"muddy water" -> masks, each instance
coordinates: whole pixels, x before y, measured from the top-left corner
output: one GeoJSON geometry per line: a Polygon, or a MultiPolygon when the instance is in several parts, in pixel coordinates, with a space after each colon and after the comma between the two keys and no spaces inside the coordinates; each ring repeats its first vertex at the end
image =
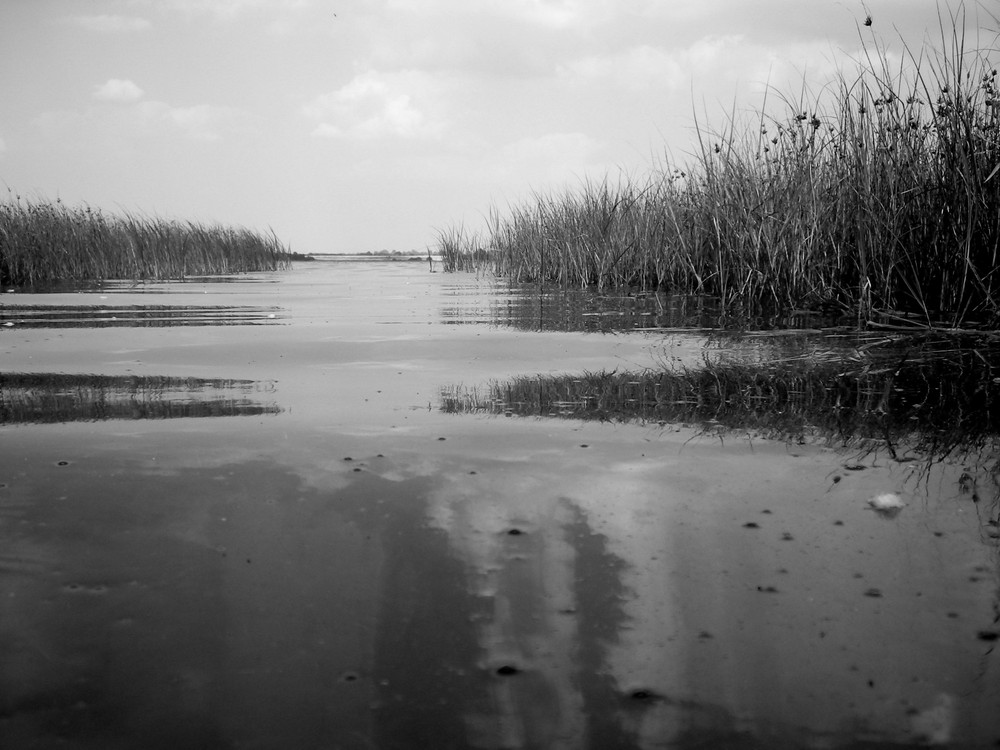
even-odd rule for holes
{"type": "MultiPolygon", "coordinates": [[[[585,414],[564,399],[526,410],[519,377],[581,379],[594,372],[641,373],[728,357],[775,359],[834,351],[830,333],[768,334],[729,344],[712,335],[712,311],[657,299],[544,296],[496,287],[469,275],[429,274],[424,264],[318,262],[280,274],[0,298],[0,747],[386,748],[994,747],[1000,739],[997,507],[991,442],[927,453],[839,444],[815,434],[783,437],[756,428],[600,411],[585,414]],[[867,500],[891,493],[904,507],[877,512],[867,500]]],[[[846,362],[866,345],[854,341],[842,350],[846,362]]]]}

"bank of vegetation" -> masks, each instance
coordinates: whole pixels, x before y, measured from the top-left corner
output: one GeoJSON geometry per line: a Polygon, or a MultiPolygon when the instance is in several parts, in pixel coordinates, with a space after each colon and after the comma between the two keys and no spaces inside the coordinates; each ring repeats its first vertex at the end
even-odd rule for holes
{"type": "Polygon", "coordinates": [[[1000,94],[994,62],[998,43],[966,40],[963,10],[942,22],[939,41],[916,49],[904,45],[901,64],[873,36],[855,70],[841,75],[818,93],[772,94],[783,114],[771,117],[771,103],[749,116],[732,115],[720,130],[697,123],[698,147],[687,163],[657,167],[648,176],[592,181],[561,193],[542,193],[505,211],[491,209],[485,231],[473,234],[456,225],[439,232],[439,246],[447,270],[487,269],[514,280],[564,285],[653,289],[717,296],[724,304],[773,309],[830,309],[871,320],[877,315],[909,315],[928,325],[1000,324],[1000,277],[996,276],[1000,234],[1000,94]]]}
{"type": "Polygon", "coordinates": [[[177,279],[190,276],[274,270],[287,266],[291,255],[274,234],[263,234],[247,229],[149,217],[133,213],[109,214],[88,206],[70,207],[59,201],[29,200],[10,194],[0,205],[0,283],[5,287],[43,287],[58,283],[128,279],[177,279]]]}

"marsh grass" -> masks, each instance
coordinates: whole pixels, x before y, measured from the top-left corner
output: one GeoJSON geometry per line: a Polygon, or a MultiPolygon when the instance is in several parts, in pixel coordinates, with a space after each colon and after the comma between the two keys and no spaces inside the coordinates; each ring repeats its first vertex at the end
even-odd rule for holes
{"type": "Polygon", "coordinates": [[[849,312],[864,323],[878,315],[915,314],[921,324],[951,326],[1000,323],[997,268],[1000,227],[1000,95],[994,64],[998,41],[966,40],[964,10],[941,20],[940,39],[918,50],[904,45],[900,63],[871,35],[857,65],[817,93],[771,94],[783,115],[771,116],[769,104],[745,117],[734,113],[720,130],[696,122],[698,150],[687,164],[657,168],[650,175],[588,182],[562,193],[540,194],[502,214],[493,208],[482,236],[453,229],[440,233],[445,269],[484,268],[515,280],[580,286],[627,287],[716,296],[724,303],[771,310],[820,309],[849,312]]]}
{"type": "Polygon", "coordinates": [[[110,215],[87,206],[71,208],[59,201],[53,202],[27,200],[11,194],[6,201],[0,202],[0,283],[5,286],[42,287],[62,282],[99,281],[114,279],[178,279],[193,275],[221,274],[280,269],[288,264],[288,251],[273,234],[265,235],[244,229],[146,217],[132,213],[110,215]]]}

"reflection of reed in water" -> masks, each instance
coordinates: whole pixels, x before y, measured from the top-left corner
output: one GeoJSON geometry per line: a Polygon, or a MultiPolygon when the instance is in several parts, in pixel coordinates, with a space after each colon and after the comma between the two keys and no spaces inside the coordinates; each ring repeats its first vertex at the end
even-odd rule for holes
{"type": "Polygon", "coordinates": [[[89,306],[78,305],[8,305],[0,308],[0,320],[6,325],[19,328],[75,328],[142,327],[247,325],[276,324],[284,314],[278,307],[237,306],[187,306],[165,305],[89,306]]]}
{"type": "Polygon", "coordinates": [[[769,437],[791,439],[817,436],[850,445],[874,440],[891,448],[901,442],[921,452],[943,455],[957,447],[980,448],[993,445],[1000,434],[1000,378],[993,377],[1000,364],[995,352],[957,347],[947,351],[898,351],[858,361],[807,356],[773,362],[714,361],[702,367],[643,372],[604,372],[563,375],[524,376],[490,384],[483,389],[444,389],[441,408],[447,412],[479,412],[525,416],[548,416],[590,420],[689,423],[717,430],[751,430],[769,437]]]}
{"type": "Polygon", "coordinates": [[[724,324],[724,313],[715,301],[704,297],[673,295],[662,292],[634,293],[601,293],[591,289],[555,288],[540,289],[537,284],[498,284],[494,294],[479,298],[460,296],[450,300],[440,313],[446,324],[481,323],[535,331],[595,331],[650,330],[669,328],[710,329],[724,324]]]}
{"type": "Polygon", "coordinates": [[[162,419],[186,417],[247,416],[278,413],[282,410],[274,404],[257,401],[252,395],[267,390],[269,385],[251,380],[236,380],[146,376],[130,376],[0,373],[0,423],[59,423],[77,421],[98,421],[116,419],[162,419]]]}

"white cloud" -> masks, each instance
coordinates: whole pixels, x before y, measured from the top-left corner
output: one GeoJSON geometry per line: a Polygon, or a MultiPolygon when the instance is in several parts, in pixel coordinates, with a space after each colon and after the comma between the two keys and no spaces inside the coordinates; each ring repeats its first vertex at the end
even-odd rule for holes
{"type": "Polygon", "coordinates": [[[143,90],[130,80],[124,79],[110,79],[106,82],[96,87],[92,95],[94,99],[105,102],[120,103],[131,103],[139,100],[143,95],[143,90]]]}
{"type": "Polygon", "coordinates": [[[153,128],[165,126],[193,139],[212,141],[221,140],[225,133],[243,128],[245,116],[242,112],[231,108],[204,104],[184,107],[169,105],[163,102],[153,101],[139,104],[138,111],[145,125],[153,128]]]}
{"type": "Polygon", "coordinates": [[[433,14],[453,16],[464,15],[491,16],[526,25],[562,30],[577,27],[586,27],[602,24],[610,15],[619,10],[618,0],[480,0],[476,3],[471,3],[466,0],[388,0],[387,7],[392,13],[433,14]]]}
{"type": "Polygon", "coordinates": [[[551,182],[565,183],[572,175],[582,176],[581,172],[594,165],[601,144],[590,136],[580,132],[550,133],[535,137],[522,138],[501,148],[496,163],[496,171],[502,176],[523,175],[528,183],[551,182]]]}
{"type": "Polygon", "coordinates": [[[316,97],[303,108],[303,114],[319,122],[312,133],[317,136],[367,138],[390,136],[406,138],[438,137],[446,129],[443,121],[427,115],[426,111],[435,108],[437,86],[429,75],[415,71],[403,71],[396,73],[383,73],[369,71],[357,76],[338,90],[316,97]]]}
{"type": "Polygon", "coordinates": [[[174,139],[178,137],[199,141],[218,141],[228,136],[254,132],[253,123],[245,112],[231,108],[204,104],[189,106],[174,106],[161,101],[124,101],[117,107],[94,106],[81,111],[50,111],[40,116],[37,120],[42,132],[51,138],[61,140],[72,134],[71,141],[78,144],[90,141],[97,143],[113,142],[116,149],[145,139],[174,139]]]}
{"type": "Polygon", "coordinates": [[[739,54],[745,42],[743,36],[729,35],[705,37],[684,48],[670,49],[648,45],[642,45],[599,56],[589,56],[569,62],[560,67],[560,75],[583,85],[602,79],[619,88],[635,92],[654,90],[675,90],[689,87],[694,76],[706,77],[719,75],[718,71],[728,67],[734,56],[739,54]]]}
{"type": "Polygon", "coordinates": [[[312,5],[312,0],[157,0],[156,5],[167,10],[181,12],[190,16],[199,15],[209,15],[220,21],[231,20],[247,12],[282,12],[306,8],[312,5]]]}
{"type": "Polygon", "coordinates": [[[143,31],[151,28],[152,24],[147,19],[136,17],[103,14],[101,15],[73,16],[66,20],[88,30],[106,33],[113,33],[143,31]]]}
{"type": "Polygon", "coordinates": [[[576,0],[491,0],[488,4],[494,11],[524,23],[558,29],[567,28],[578,24],[582,19],[586,10],[587,3],[576,0]]]}

